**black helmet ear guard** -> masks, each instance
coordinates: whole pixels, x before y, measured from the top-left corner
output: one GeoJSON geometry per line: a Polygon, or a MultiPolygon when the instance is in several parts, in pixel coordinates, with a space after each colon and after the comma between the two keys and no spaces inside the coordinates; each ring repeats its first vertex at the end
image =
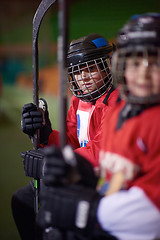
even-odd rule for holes
{"type": "Polygon", "coordinates": [[[108,88],[110,88],[112,84],[112,78],[111,73],[109,68],[110,66],[110,61],[113,50],[113,46],[109,44],[107,40],[102,36],[98,34],[90,34],[90,35],[80,38],[71,42],[68,48],[67,58],[67,62],[69,78],[69,87],[73,94],[77,97],[84,101],[92,102],[96,100],[100,97],[107,92],[108,88]],[[86,79],[82,75],[82,70],[86,71],[90,74],[90,78],[93,79],[93,86],[92,90],[87,87],[86,83],[86,79]],[[91,67],[93,68],[95,67],[100,76],[98,83],[94,80],[94,74],[90,71],[91,67]],[[75,77],[75,73],[81,76],[80,80],[84,83],[82,89],[79,85],[75,77]]]}

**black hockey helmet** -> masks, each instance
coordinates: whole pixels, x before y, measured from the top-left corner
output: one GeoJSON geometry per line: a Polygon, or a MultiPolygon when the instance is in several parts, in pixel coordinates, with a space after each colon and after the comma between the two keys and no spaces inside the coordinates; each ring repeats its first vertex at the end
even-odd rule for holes
{"type": "Polygon", "coordinates": [[[111,87],[112,83],[112,78],[110,70],[110,59],[112,54],[113,48],[104,37],[98,34],[91,34],[72,41],[69,45],[67,55],[67,61],[69,80],[69,87],[73,94],[77,97],[84,101],[92,102],[96,100],[104,94],[105,94],[107,90],[111,87]],[[92,91],[87,87],[84,76],[82,78],[82,72],[83,70],[88,72],[93,80],[93,84],[95,89],[92,91]],[[91,65],[93,68],[95,65],[100,76],[99,83],[94,81],[94,77],[90,69],[91,65]],[[81,78],[79,81],[83,81],[83,88],[80,87],[75,77],[76,74],[80,74],[81,78]]]}
{"type": "Polygon", "coordinates": [[[122,85],[122,95],[126,97],[127,95],[127,101],[135,102],[140,103],[148,103],[157,101],[157,96],[153,96],[145,98],[135,97],[128,95],[127,91],[128,92],[124,75],[126,60],[127,57],[133,57],[135,58],[141,56],[147,61],[149,56],[152,55],[157,56],[157,63],[160,64],[160,13],[147,13],[145,14],[137,15],[133,15],[130,20],[126,23],[122,29],[120,30],[116,40],[117,48],[118,49],[114,54],[112,60],[112,74],[114,78],[116,86],[120,84],[122,85]]]}
{"type": "Polygon", "coordinates": [[[117,38],[117,45],[118,49],[126,47],[133,47],[133,48],[141,46],[150,46],[148,45],[155,46],[160,46],[160,14],[158,13],[145,13],[147,14],[137,15],[133,15],[130,20],[130,21],[126,23],[122,29],[121,29],[117,38]]]}

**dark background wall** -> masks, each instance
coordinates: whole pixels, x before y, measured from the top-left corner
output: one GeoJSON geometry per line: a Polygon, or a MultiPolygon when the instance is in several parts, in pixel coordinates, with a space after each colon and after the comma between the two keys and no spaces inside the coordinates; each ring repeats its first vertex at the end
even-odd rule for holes
{"type": "MultiPolygon", "coordinates": [[[[0,0],[0,83],[2,83],[2,87],[0,87],[0,240],[7,240],[11,239],[16,240],[20,239],[17,232],[11,213],[10,203],[12,194],[19,188],[29,183],[30,180],[24,176],[22,160],[20,157],[20,152],[32,149],[32,145],[28,137],[23,134],[20,127],[21,113],[22,106],[27,103],[32,101],[32,20],[35,12],[40,2],[39,0],[0,0]]],[[[118,31],[131,15],[135,14],[139,14],[147,12],[160,12],[160,0],[136,0],[132,1],[126,0],[70,0],[69,29],[69,40],[94,32],[98,33],[103,35],[113,42],[118,31]]],[[[39,37],[39,62],[41,78],[44,79],[45,85],[49,82],[57,84],[57,71],[56,44],[58,31],[57,24],[57,5],[55,4],[47,13],[41,25],[39,37]],[[52,78],[54,74],[56,76],[54,80],[52,78]]],[[[47,93],[42,92],[49,104],[49,110],[53,128],[58,128],[58,105],[57,96],[52,96],[47,93]]],[[[54,84],[53,90],[57,87],[54,84]]]]}
{"type": "MultiPolygon", "coordinates": [[[[2,80],[6,83],[14,83],[19,73],[23,72],[26,73],[32,72],[32,19],[40,0],[1,0],[0,3],[0,66],[0,72],[2,76],[2,80]]],[[[103,35],[110,40],[114,39],[118,31],[131,15],[139,13],[160,11],[160,0],[136,0],[132,1],[124,0],[81,0],[69,0],[69,40],[83,36],[93,32],[95,32],[103,35]]],[[[39,39],[40,47],[40,68],[54,64],[56,61],[55,47],[58,33],[57,20],[57,2],[49,10],[44,18],[43,22],[40,29],[39,39]]]]}

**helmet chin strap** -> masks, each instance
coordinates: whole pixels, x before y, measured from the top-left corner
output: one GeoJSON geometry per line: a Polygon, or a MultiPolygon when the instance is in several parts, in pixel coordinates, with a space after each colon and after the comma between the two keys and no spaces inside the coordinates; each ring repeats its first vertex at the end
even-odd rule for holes
{"type": "Polygon", "coordinates": [[[120,129],[122,125],[123,125],[125,121],[138,115],[142,113],[146,108],[146,106],[137,104],[132,105],[134,104],[132,104],[127,102],[120,112],[120,113],[118,117],[117,125],[116,126],[116,130],[120,129]]]}

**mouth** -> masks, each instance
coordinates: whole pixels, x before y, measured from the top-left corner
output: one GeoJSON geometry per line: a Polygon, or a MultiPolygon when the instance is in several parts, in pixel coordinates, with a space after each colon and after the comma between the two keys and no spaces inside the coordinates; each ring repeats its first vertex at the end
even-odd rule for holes
{"type": "Polygon", "coordinates": [[[134,87],[141,89],[142,90],[147,90],[147,91],[152,89],[152,86],[150,85],[140,84],[142,85],[138,85],[134,87]]]}
{"type": "Polygon", "coordinates": [[[93,83],[91,84],[83,84],[81,88],[81,90],[85,93],[91,92],[93,89],[93,83]]]}
{"type": "Polygon", "coordinates": [[[86,88],[86,87],[89,88],[91,87],[95,84],[91,83],[85,83],[81,85],[83,86],[81,87],[86,88]]]}
{"type": "Polygon", "coordinates": [[[134,94],[132,95],[141,96],[147,96],[151,94],[152,90],[152,86],[150,85],[140,84],[142,85],[134,85],[134,89],[132,86],[132,89],[129,90],[134,94]]]}
{"type": "Polygon", "coordinates": [[[89,87],[93,86],[93,82],[92,84],[86,84],[83,86],[89,87]]]}

